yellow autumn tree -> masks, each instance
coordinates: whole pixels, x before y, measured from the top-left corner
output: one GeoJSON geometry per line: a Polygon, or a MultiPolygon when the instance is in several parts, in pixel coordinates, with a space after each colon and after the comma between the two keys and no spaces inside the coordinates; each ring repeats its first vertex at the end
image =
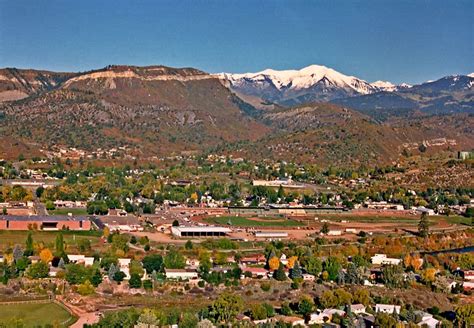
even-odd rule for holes
{"type": "Polygon", "coordinates": [[[51,262],[53,258],[53,254],[52,253],[48,248],[44,248],[40,253],[39,255],[42,262],[47,263],[51,262]]]}
{"type": "Polygon", "coordinates": [[[427,269],[423,271],[421,275],[422,275],[422,279],[427,283],[431,283],[435,281],[436,271],[436,269],[432,268],[427,268],[427,269]]]}
{"type": "Polygon", "coordinates": [[[298,257],[296,256],[292,256],[288,259],[287,266],[289,269],[293,268],[295,264],[298,259],[298,257]]]}
{"type": "Polygon", "coordinates": [[[192,193],[190,197],[193,202],[196,203],[198,199],[198,195],[195,191],[194,193],[192,193]]]}
{"type": "Polygon", "coordinates": [[[110,229],[107,227],[106,226],[103,230],[103,235],[105,238],[109,238],[108,237],[110,234],[110,229]]]}
{"type": "Polygon", "coordinates": [[[278,269],[280,264],[280,262],[278,258],[276,257],[271,257],[268,262],[269,268],[271,271],[274,271],[278,269]]]}
{"type": "Polygon", "coordinates": [[[423,262],[418,255],[414,255],[411,259],[410,265],[417,271],[418,270],[422,267],[422,264],[423,262]]]}
{"type": "Polygon", "coordinates": [[[411,266],[412,260],[411,256],[408,253],[404,258],[404,266],[407,268],[411,266]]]}

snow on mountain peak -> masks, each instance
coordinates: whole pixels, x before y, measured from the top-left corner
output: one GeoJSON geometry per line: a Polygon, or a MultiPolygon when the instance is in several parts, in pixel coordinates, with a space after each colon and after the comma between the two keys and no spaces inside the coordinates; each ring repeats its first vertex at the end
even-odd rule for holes
{"type": "Polygon", "coordinates": [[[474,78],[474,72],[467,75],[468,76],[472,78],[474,78]]]}
{"type": "Polygon", "coordinates": [[[218,77],[227,79],[232,83],[237,83],[241,80],[262,81],[270,81],[278,90],[297,90],[309,88],[321,81],[325,80],[326,83],[343,88],[348,88],[360,94],[367,94],[374,91],[372,86],[365,81],[352,76],[348,76],[322,65],[311,65],[298,70],[282,70],[266,69],[262,71],[254,73],[235,74],[223,73],[217,75],[218,77]]]}
{"type": "Polygon", "coordinates": [[[382,91],[395,91],[397,87],[397,86],[392,83],[387,81],[382,81],[381,80],[371,83],[372,86],[382,91]]]}

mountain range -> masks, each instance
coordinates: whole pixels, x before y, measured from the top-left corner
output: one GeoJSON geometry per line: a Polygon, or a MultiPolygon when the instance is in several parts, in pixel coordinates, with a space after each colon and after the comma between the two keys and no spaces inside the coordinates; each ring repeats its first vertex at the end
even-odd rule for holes
{"type": "Polygon", "coordinates": [[[282,71],[268,70],[253,74],[211,74],[192,68],[174,68],[162,66],[135,66],[113,65],[101,69],[85,72],[54,72],[8,68],[0,70],[0,152],[4,158],[15,158],[21,153],[33,156],[56,145],[91,150],[125,147],[131,150],[135,156],[146,158],[212,151],[258,159],[266,158],[283,159],[345,166],[395,161],[403,153],[418,153],[422,144],[428,153],[442,149],[459,149],[474,148],[474,123],[472,91],[473,76],[446,77],[436,81],[413,86],[403,85],[395,86],[386,82],[370,83],[352,76],[346,76],[326,67],[313,65],[299,71],[282,71]]]}
{"type": "Polygon", "coordinates": [[[430,114],[435,114],[455,112],[474,112],[473,96],[474,74],[449,76],[440,79],[412,86],[406,83],[395,85],[389,82],[379,81],[371,83],[357,77],[345,75],[325,66],[312,65],[299,70],[286,70],[280,71],[268,69],[257,73],[234,74],[224,73],[216,75],[224,80],[230,89],[242,98],[252,103],[255,107],[263,109],[270,104],[275,104],[287,107],[315,102],[329,102],[353,108],[378,119],[385,119],[390,116],[404,114],[410,114],[417,110],[430,114]]]}

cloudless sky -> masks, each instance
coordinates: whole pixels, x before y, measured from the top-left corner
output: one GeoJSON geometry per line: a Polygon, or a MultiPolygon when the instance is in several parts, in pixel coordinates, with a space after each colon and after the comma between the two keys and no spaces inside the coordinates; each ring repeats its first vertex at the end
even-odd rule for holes
{"type": "Polygon", "coordinates": [[[0,67],[11,67],[45,69],[59,71],[82,71],[100,68],[110,64],[152,65],[159,64],[176,67],[194,67],[210,72],[255,72],[266,68],[283,69],[298,69],[311,64],[320,64],[369,81],[384,80],[395,82],[417,83],[453,74],[465,74],[474,72],[474,1],[446,0],[431,1],[421,0],[392,1],[388,0],[360,1],[355,0],[299,1],[242,0],[238,1],[211,0],[163,1],[82,0],[78,1],[58,0],[44,1],[0,0],[0,67]]]}

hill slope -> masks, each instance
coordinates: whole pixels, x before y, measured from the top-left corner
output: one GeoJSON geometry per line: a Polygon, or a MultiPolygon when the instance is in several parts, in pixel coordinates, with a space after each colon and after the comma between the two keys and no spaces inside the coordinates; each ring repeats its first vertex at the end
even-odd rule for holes
{"type": "Polygon", "coordinates": [[[0,120],[1,134],[13,136],[43,145],[61,144],[69,146],[90,149],[123,146],[130,146],[140,150],[142,155],[178,153],[183,150],[196,150],[223,142],[256,139],[267,132],[268,128],[251,118],[244,110],[253,110],[231,93],[214,77],[194,69],[177,69],[160,66],[144,67],[120,66],[111,66],[101,70],[73,76],[51,91],[43,92],[15,102],[4,103],[0,108],[4,118],[0,120]]]}

